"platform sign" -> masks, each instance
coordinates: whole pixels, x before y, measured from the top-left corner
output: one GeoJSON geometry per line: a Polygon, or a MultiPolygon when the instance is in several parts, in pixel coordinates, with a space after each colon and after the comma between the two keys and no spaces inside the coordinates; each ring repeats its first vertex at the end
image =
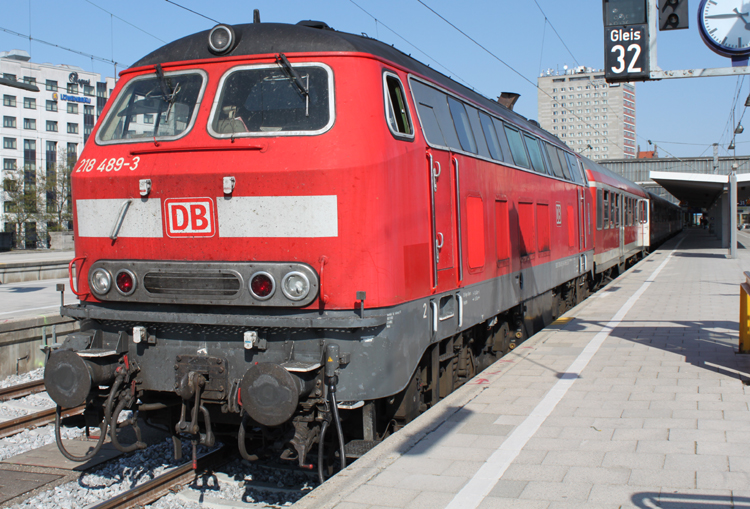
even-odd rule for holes
{"type": "Polygon", "coordinates": [[[646,24],[621,27],[605,27],[605,78],[607,82],[643,81],[649,79],[648,38],[648,28],[646,24]]]}
{"type": "Polygon", "coordinates": [[[603,0],[605,67],[605,78],[608,83],[617,82],[640,81],[648,80],[650,75],[648,46],[649,36],[647,20],[646,0],[603,0]]]}

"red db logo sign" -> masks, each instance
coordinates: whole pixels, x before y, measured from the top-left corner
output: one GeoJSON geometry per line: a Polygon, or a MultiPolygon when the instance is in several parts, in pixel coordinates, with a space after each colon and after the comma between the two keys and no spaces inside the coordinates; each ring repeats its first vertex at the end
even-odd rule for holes
{"type": "Polygon", "coordinates": [[[209,198],[180,198],[165,200],[165,213],[166,229],[168,237],[212,237],[215,233],[215,217],[213,201],[209,198]]]}

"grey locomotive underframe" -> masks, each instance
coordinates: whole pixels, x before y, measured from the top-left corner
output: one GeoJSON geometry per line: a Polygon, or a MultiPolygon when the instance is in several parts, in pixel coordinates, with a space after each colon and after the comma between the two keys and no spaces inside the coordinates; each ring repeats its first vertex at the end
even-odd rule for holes
{"type": "MultiPolygon", "coordinates": [[[[121,347],[139,367],[137,377],[139,390],[165,392],[177,390],[184,371],[204,357],[221,362],[223,370],[213,372],[204,396],[208,400],[228,400],[248,368],[256,363],[274,363],[301,377],[321,371],[327,345],[334,343],[339,346],[338,400],[350,402],[372,400],[392,396],[404,390],[422,357],[430,345],[448,338],[522,304],[524,318],[531,329],[538,329],[551,321],[553,289],[590,271],[593,250],[585,254],[566,257],[453,291],[386,308],[338,311],[255,309],[252,315],[245,314],[245,308],[225,306],[191,306],[113,303],[87,303],[62,307],[61,314],[81,320],[90,319],[97,320],[94,327],[109,345],[127,340],[121,347]],[[148,337],[137,344],[132,341],[133,327],[144,327],[148,337]],[[248,330],[257,334],[257,340],[250,349],[242,339],[248,330]]],[[[93,343],[93,334],[90,341],[69,346],[84,356],[93,343]]]]}

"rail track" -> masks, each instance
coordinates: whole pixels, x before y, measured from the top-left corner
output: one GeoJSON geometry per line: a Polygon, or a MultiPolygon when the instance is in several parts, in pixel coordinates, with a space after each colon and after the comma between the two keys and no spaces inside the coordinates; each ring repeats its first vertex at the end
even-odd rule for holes
{"type": "MultiPolygon", "coordinates": [[[[54,422],[55,418],[55,407],[46,409],[5,421],[0,422],[0,438],[4,438],[12,435],[24,430],[41,426],[54,422]]],[[[45,391],[44,380],[37,380],[0,389],[0,402],[5,402],[45,391]]],[[[63,418],[82,414],[85,407],[84,405],[75,408],[64,410],[61,414],[63,418]]]]}
{"type": "Polygon", "coordinates": [[[0,389],[0,402],[8,401],[14,399],[20,398],[25,396],[45,391],[46,389],[44,384],[44,380],[38,380],[12,386],[0,389]]]}
{"type": "Polygon", "coordinates": [[[90,508],[91,509],[123,509],[151,504],[177,487],[185,485],[195,479],[197,473],[211,469],[227,461],[225,446],[221,447],[198,458],[195,471],[191,461],[164,473],[145,483],[90,508]]]}
{"type": "MultiPolygon", "coordinates": [[[[0,438],[4,438],[12,435],[24,430],[41,426],[54,422],[56,410],[54,407],[3,422],[0,422],[0,438]]],[[[86,406],[84,405],[70,409],[63,410],[62,414],[62,418],[78,415],[82,414],[86,406]]]]}

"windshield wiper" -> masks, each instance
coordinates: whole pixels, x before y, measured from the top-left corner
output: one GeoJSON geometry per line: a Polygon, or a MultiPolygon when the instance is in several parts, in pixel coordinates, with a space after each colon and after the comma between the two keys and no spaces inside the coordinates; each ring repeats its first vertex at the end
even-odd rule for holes
{"type": "Polygon", "coordinates": [[[285,72],[291,81],[305,98],[306,106],[306,116],[309,116],[309,92],[308,87],[302,80],[300,76],[291,65],[287,58],[283,53],[279,53],[276,59],[276,61],[285,72]]]}
{"type": "Polygon", "coordinates": [[[166,103],[168,103],[168,108],[166,114],[166,121],[168,121],[172,107],[180,90],[179,83],[173,91],[169,80],[165,76],[161,64],[156,64],[156,72],[159,82],[163,98],[166,103]]]}

